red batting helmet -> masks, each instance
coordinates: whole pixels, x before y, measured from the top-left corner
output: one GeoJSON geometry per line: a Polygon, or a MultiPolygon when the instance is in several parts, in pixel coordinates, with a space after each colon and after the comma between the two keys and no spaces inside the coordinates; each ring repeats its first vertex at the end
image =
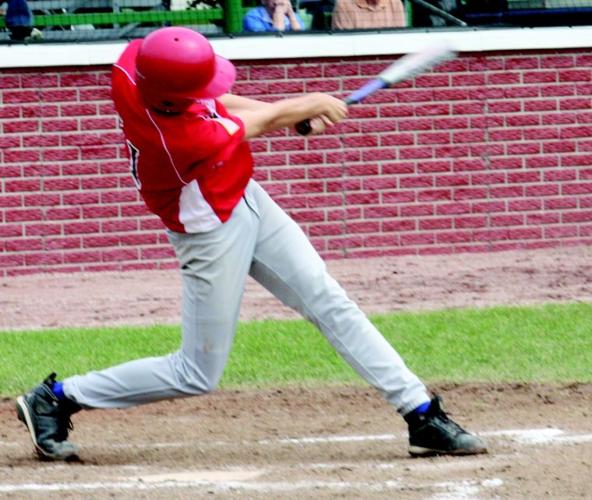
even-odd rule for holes
{"type": "Polygon", "coordinates": [[[191,99],[217,97],[227,92],[234,83],[236,71],[233,65],[227,60],[215,54],[209,41],[201,34],[188,28],[178,27],[166,27],[154,31],[144,38],[139,48],[136,60],[136,84],[143,99],[150,106],[169,111],[181,111],[191,99]]]}

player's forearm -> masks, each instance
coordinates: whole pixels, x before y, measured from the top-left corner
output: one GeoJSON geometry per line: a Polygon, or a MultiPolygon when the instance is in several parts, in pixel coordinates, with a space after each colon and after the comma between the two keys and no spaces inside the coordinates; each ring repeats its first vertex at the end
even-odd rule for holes
{"type": "Polygon", "coordinates": [[[299,97],[281,100],[273,103],[268,107],[256,111],[246,110],[235,113],[245,123],[246,138],[254,137],[286,127],[292,127],[297,123],[303,120],[317,116],[326,115],[332,122],[336,122],[345,117],[347,108],[341,101],[325,94],[315,93],[299,97]]]}
{"type": "Polygon", "coordinates": [[[232,94],[225,94],[218,99],[230,113],[235,115],[241,111],[247,110],[256,111],[264,108],[270,106],[270,103],[265,102],[232,94]]]}

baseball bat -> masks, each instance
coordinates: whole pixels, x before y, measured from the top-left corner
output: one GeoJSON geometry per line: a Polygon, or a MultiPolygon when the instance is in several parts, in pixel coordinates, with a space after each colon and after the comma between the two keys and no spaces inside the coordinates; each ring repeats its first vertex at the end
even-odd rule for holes
{"type": "MultiPolygon", "coordinates": [[[[432,46],[418,52],[408,54],[402,57],[390,65],[376,77],[348,96],[343,101],[348,105],[355,104],[360,102],[370,95],[379,90],[390,87],[399,82],[408,80],[425,71],[439,64],[456,56],[456,52],[450,48],[444,45],[432,46]]],[[[301,135],[306,135],[310,133],[312,129],[309,118],[296,124],[295,129],[301,135]]]]}

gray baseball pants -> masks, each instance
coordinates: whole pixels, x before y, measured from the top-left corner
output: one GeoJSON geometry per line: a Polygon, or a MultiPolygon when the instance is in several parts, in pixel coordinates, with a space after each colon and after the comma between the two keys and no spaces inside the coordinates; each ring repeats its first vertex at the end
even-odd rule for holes
{"type": "Polygon", "coordinates": [[[64,394],[86,408],[121,408],[171,398],[204,394],[213,390],[221,378],[233,342],[246,276],[251,276],[285,304],[296,310],[318,327],[338,353],[391,404],[403,415],[430,399],[424,385],[406,366],[403,360],[326,270],[324,263],[299,227],[269,196],[255,181],[251,181],[242,199],[227,222],[209,232],[193,234],[167,233],[180,263],[183,287],[182,316],[183,339],[180,350],[169,355],[135,360],[114,367],[64,379],[64,394]]]}

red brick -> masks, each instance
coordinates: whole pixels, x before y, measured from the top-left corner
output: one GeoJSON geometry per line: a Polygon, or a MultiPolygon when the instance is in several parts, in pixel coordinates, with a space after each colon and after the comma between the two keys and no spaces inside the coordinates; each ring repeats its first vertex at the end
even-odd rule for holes
{"type": "Polygon", "coordinates": [[[64,262],[69,264],[76,263],[86,263],[101,262],[101,254],[98,250],[96,251],[90,251],[86,250],[84,251],[80,251],[66,252],[63,254],[64,258],[64,262]]]}
{"type": "Polygon", "coordinates": [[[44,71],[37,73],[27,74],[23,74],[21,80],[21,84],[23,88],[34,88],[32,89],[55,87],[59,86],[58,79],[58,75],[49,73],[44,71]]]}
{"type": "Polygon", "coordinates": [[[526,186],[525,191],[525,195],[528,196],[544,197],[549,196],[556,196],[560,194],[559,190],[559,186],[552,184],[542,184],[540,185],[530,186],[526,186]]]}
{"type": "Polygon", "coordinates": [[[23,136],[23,146],[27,148],[37,148],[58,147],[60,144],[60,136],[56,135],[42,134],[44,135],[23,136]]]}
{"type": "Polygon", "coordinates": [[[100,223],[101,233],[120,232],[133,231],[137,231],[139,224],[137,220],[107,220],[100,223]]]}
{"type": "Polygon", "coordinates": [[[91,221],[86,221],[82,222],[63,223],[63,230],[64,234],[68,235],[77,234],[82,234],[101,233],[101,228],[99,222],[91,221]]]}
{"type": "Polygon", "coordinates": [[[80,120],[80,130],[110,130],[118,128],[117,121],[115,117],[101,117],[99,118],[84,118],[80,120]]]}
{"type": "Polygon", "coordinates": [[[528,128],[524,130],[524,138],[527,140],[537,140],[554,139],[558,139],[560,134],[559,129],[553,128],[528,128]]]}
{"type": "Polygon", "coordinates": [[[11,177],[23,177],[23,165],[4,165],[0,164],[0,179],[3,179],[11,177]]]}
{"type": "Polygon", "coordinates": [[[513,115],[506,117],[506,125],[510,127],[521,127],[536,126],[541,124],[541,116],[538,114],[525,114],[513,115]]]}
{"type": "Polygon", "coordinates": [[[454,227],[460,229],[476,228],[485,227],[488,225],[488,218],[483,216],[464,216],[460,217],[454,217],[454,227]]]}
{"type": "Polygon", "coordinates": [[[569,67],[573,67],[575,60],[573,56],[569,55],[542,55],[541,58],[541,67],[564,68],[569,67]]]}
{"type": "Polygon", "coordinates": [[[548,153],[559,153],[576,152],[576,143],[572,141],[559,141],[557,142],[547,142],[543,143],[543,153],[547,154],[548,153]]]}
{"type": "Polygon", "coordinates": [[[561,155],[561,165],[568,167],[580,167],[584,165],[592,165],[592,154],[575,154],[571,155],[561,155]]]}
{"type": "Polygon", "coordinates": [[[559,166],[559,157],[556,155],[543,155],[545,156],[530,157],[525,159],[525,164],[526,168],[544,168],[555,167],[559,166]]]}
{"type": "Polygon", "coordinates": [[[268,87],[268,94],[284,94],[303,93],[305,88],[305,83],[301,81],[292,81],[288,81],[280,82],[271,82],[268,87]]]}
{"type": "Polygon", "coordinates": [[[435,214],[434,205],[425,203],[419,204],[404,206],[400,206],[400,217],[410,217],[431,216],[435,214]]]}
{"type": "Polygon", "coordinates": [[[84,104],[63,104],[60,108],[60,112],[62,116],[66,116],[70,117],[75,116],[84,116],[97,115],[97,108],[96,104],[92,103],[86,103],[84,104]]]}
{"type": "Polygon", "coordinates": [[[592,221],[592,211],[588,210],[579,210],[581,211],[569,212],[564,212],[562,215],[562,223],[571,223],[588,222],[592,221]]]}
{"type": "Polygon", "coordinates": [[[384,221],[382,224],[382,228],[383,232],[392,232],[413,231],[417,229],[417,221],[412,219],[399,219],[395,220],[384,221]]]}
{"type": "Polygon", "coordinates": [[[578,205],[578,198],[574,197],[571,198],[567,197],[560,197],[562,198],[550,199],[544,200],[544,204],[543,206],[545,210],[559,210],[572,208],[576,208],[578,205]]]}
{"type": "Polygon", "coordinates": [[[572,70],[561,70],[558,74],[560,82],[573,82],[580,81],[589,82],[592,78],[592,72],[588,69],[577,69],[572,70]]]}
{"type": "Polygon", "coordinates": [[[506,210],[506,206],[505,202],[501,201],[482,201],[480,202],[476,202],[471,205],[470,208],[471,213],[487,213],[502,212],[506,210]]]}
{"type": "Polygon", "coordinates": [[[435,243],[435,235],[428,233],[404,233],[400,235],[401,245],[416,245],[431,244],[435,243]]]}
{"type": "Polygon", "coordinates": [[[450,105],[446,103],[436,103],[430,102],[429,104],[417,106],[415,110],[417,116],[425,116],[446,115],[450,115],[450,105]]]}
{"type": "Polygon", "coordinates": [[[522,140],[524,132],[522,128],[505,128],[507,129],[493,130],[489,130],[489,141],[497,142],[498,141],[517,141],[522,140]]]}
{"type": "Polygon", "coordinates": [[[568,110],[579,110],[577,109],[588,110],[590,107],[590,97],[582,97],[584,98],[564,99],[559,101],[559,107],[561,111],[568,110]]]}
{"type": "Polygon", "coordinates": [[[525,101],[524,108],[525,112],[535,112],[556,111],[558,108],[558,101],[551,99],[544,100],[539,100],[525,101]]]}
{"type": "Polygon", "coordinates": [[[514,70],[537,69],[539,66],[539,58],[535,56],[522,56],[510,57],[510,56],[505,58],[504,65],[505,69],[510,70],[514,70]]]}
{"type": "Polygon", "coordinates": [[[43,216],[42,210],[37,208],[26,208],[24,209],[12,209],[5,212],[4,216],[5,222],[9,223],[18,222],[33,221],[37,221],[42,220],[43,216]]]}
{"type": "Polygon", "coordinates": [[[453,220],[449,218],[435,218],[433,219],[424,219],[419,221],[419,229],[423,231],[427,231],[447,229],[451,229],[453,225],[453,220]]]}
{"type": "Polygon", "coordinates": [[[521,72],[512,72],[507,70],[500,72],[494,72],[488,73],[487,78],[487,85],[515,85],[521,83],[521,72]]]}
{"type": "Polygon", "coordinates": [[[305,80],[313,78],[318,78],[322,77],[323,67],[317,64],[301,64],[303,65],[291,66],[293,67],[288,66],[287,71],[287,77],[290,79],[303,79],[305,80]]]}
{"type": "Polygon", "coordinates": [[[592,183],[581,182],[579,183],[566,183],[562,184],[562,194],[565,195],[583,194],[587,194],[592,192],[592,183]]]}
{"type": "Polygon", "coordinates": [[[430,90],[425,90],[407,89],[403,92],[400,92],[398,96],[401,103],[406,103],[429,102],[433,101],[435,97],[433,92],[430,90]]]}
{"type": "Polygon", "coordinates": [[[43,236],[60,235],[62,232],[62,224],[57,223],[47,223],[43,222],[45,223],[28,224],[24,227],[26,236],[43,236]]]}
{"type": "Polygon", "coordinates": [[[433,129],[438,130],[469,129],[469,119],[466,117],[438,117],[433,119],[433,129]]]}
{"type": "Polygon", "coordinates": [[[539,89],[535,86],[518,86],[514,87],[503,87],[503,97],[507,99],[522,99],[526,102],[527,99],[534,99],[539,97],[539,89]]]}
{"type": "Polygon", "coordinates": [[[560,219],[560,215],[556,213],[538,213],[534,214],[526,214],[526,223],[529,225],[535,225],[539,226],[542,225],[555,224],[559,223],[560,219]]]}
{"type": "Polygon", "coordinates": [[[543,230],[543,234],[545,238],[560,238],[562,239],[570,237],[574,237],[578,236],[579,231],[577,226],[563,226],[559,227],[545,227],[543,230]]]}
{"type": "Polygon", "coordinates": [[[488,111],[491,113],[516,113],[522,111],[522,102],[506,101],[493,101],[488,103],[488,111]]]}
{"type": "Polygon", "coordinates": [[[66,191],[79,190],[81,186],[81,179],[74,177],[63,177],[65,178],[44,179],[44,190],[55,191],[66,191]]]}
{"type": "Polygon", "coordinates": [[[34,239],[28,238],[26,239],[14,239],[6,242],[5,249],[6,252],[20,252],[35,251],[44,250],[44,245],[41,239],[34,239]]]}
{"type": "Polygon", "coordinates": [[[45,132],[59,132],[74,131],[78,130],[78,121],[73,119],[64,119],[60,119],[52,120],[44,120],[42,123],[42,130],[45,132]]]}
{"type": "Polygon", "coordinates": [[[291,217],[298,223],[317,222],[325,222],[325,217],[323,212],[319,210],[304,210],[302,211],[298,211],[290,212],[291,217]]]}
{"type": "Polygon", "coordinates": [[[552,70],[546,71],[526,71],[522,73],[522,80],[524,84],[554,83],[558,81],[558,75],[556,71],[552,70]]]}
{"type": "Polygon", "coordinates": [[[12,163],[35,162],[41,160],[41,153],[39,149],[11,149],[3,151],[3,161],[6,163],[12,163]]]}
{"type": "Polygon", "coordinates": [[[560,129],[560,135],[561,139],[584,138],[588,138],[592,136],[592,126],[579,126],[577,127],[564,127],[560,129]]]}
{"type": "Polygon", "coordinates": [[[238,82],[233,86],[233,90],[236,94],[241,95],[246,97],[250,96],[254,97],[268,94],[268,82],[238,82]]]}
{"type": "MultiPolygon", "coordinates": [[[[14,104],[31,103],[35,103],[40,102],[40,98],[39,94],[35,91],[27,90],[4,90],[2,93],[3,104],[14,104]]],[[[51,101],[45,101],[50,103],[51,101]]]]}
{"type": "Polygon", "coordinates": [[[576,85],[564,85],[560,86],[554,85],[549,86],[545,86],[541,87],[540,91],[542,97],[571,97],[577,95],[576,89],[576,85]]]}
{"type": "Polygon", "coordinates": [[[171,266],[176,268],[176,263],[175,254],[173,249],[169,244],[165,247],[159,248],[150,248],[140,249],[140,259],[147,259],[159,261],[165,259],[175,259],[171,266]]]}
{"type": "Polygon", "coordinates": [[[420,173],[450,172],[452,170],[451,166],[451,162],[448,160],[429,160],[423,161],[417,166],[417,171],[420,173]]]}
{"type": "Polygon", "coordinates": [[[46,250],[55,250],[76,249],[81,248],[81,239],[76,237],[68,237],[64,238],[48,238],[45,240],[46,250]]]}
{"type": "Polygon", "coordinates": [[[4,191],[12,193],[19,193],[36,191],[40,191],[41,187],[41,183],[40,179],[31,179],[19,180],[5,179],[4,182],[4,191]]]}
{"type": "Polygon", "coordinates": [[[106,146],[102,147],[90,147],[86,146],[80,148],[82,158],[86,160],[97,159],[113,159],[117,158],[117,147],[110,147],[106,146]]]}
{"type": "Polygon", "coordinates": [[[480,73],[476,72],[477,73],[455,74],[451,74],[451,84],[456,87],[461,86],[481,86],[485,85],[486,77],[484,73],[480,73]]]}
{"type": "Polygon", "coordinates": [[[31,132],[36,132],[39,128],[39,122],[36,120],[16,120],[18,121],[13,121],[3,124],[3,132],[6,134],[16,133],[31,132]]]}
{"type": "Polygon", "coordinates": [[[436,242],[439,243],[453,244],[460,243],[466,243],[472,241],[472,232],[466,231],[446,231],[436,233],[436,242]]]}
{"type": "Polygon", "coordinates": [[[256,65],[251,67],[250,72],[250,80],[277,80],[286,78],[286,68],[282,65],[262,65],[258,66],[256,65]]]}
{"type": "Polygon", "coordinates": [[[463,174],[456,174],[452,175],[439,175],[435,177],[435,181],[436,187],[459,186],[467,186],[470,182],[470,176],[463,174]]]}
{"type": "Polygon", "coordinates": [[[486,140],[485,130],[468,130],[466,131],[453,132],[452,137],[452,142],[456,144],[463,143],[482,142],[486,140]]]}
{"type": "Polygon", "coordinates": [[[542,200],[538,199],[523,199],[519,200],[508,201],[508,211],[531,211],[540,210],[542,207],[542,200]]]}
{"type": "Polygon", "coordinates": [[[78,207],[58,207],[47,210],[45,217],[49,220],[55,221],[56,220],[66,220],[81,219],[81,209],[78,207]]]}
{"type": "Polygon", "coordinates": [[[52,103],[67,102],[77,102],[77,91],[74,89],[63,89],[59,88],[50,90],[46,89],[39,92],[38,100],[45,103],[54,102],[52,103]]]}
{"type": "Polygon", "coordinates": [[[382,202],[386,204],[390,204],[407,203],[411,202],[416,201],[416,191],[411,191],[393,190],[395,191],[386,192],[382,194],[382,202]]]}
{"type": "Polygon", "coordinates": [[[24,265],[25,259],[23,255],[5,254],[0,254],[0,268],[7,268],[20,267],[24,265]]]}

